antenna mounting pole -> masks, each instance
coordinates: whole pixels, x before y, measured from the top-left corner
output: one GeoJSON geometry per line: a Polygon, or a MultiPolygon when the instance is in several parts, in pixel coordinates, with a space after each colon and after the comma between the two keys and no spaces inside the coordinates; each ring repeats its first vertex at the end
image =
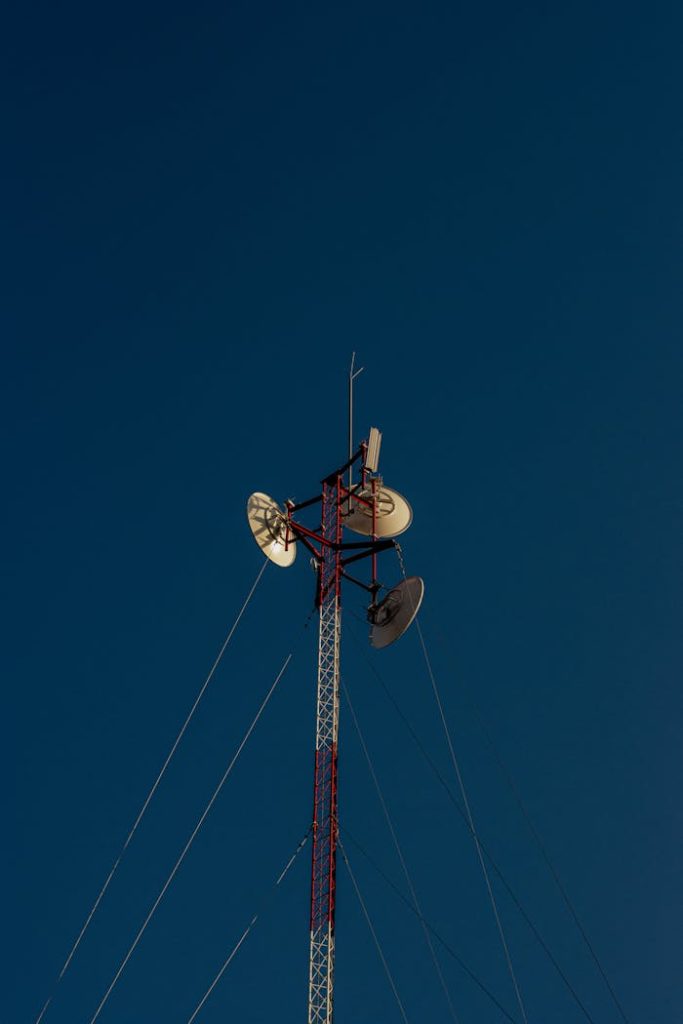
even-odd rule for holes
{"type": "MultiPolygon", "coordinates": [[[[353,457],[354,452],[353,431],[353,388],[355,379],[363,372],[363,366],[355,371],[355,352],[352,352],[351,363],[348,378],[348,457],[350,461],[353,457]]],[[[350,491],[352,487],[352,465],[350,465],[348,472],[348,487],[350,491]]]]}

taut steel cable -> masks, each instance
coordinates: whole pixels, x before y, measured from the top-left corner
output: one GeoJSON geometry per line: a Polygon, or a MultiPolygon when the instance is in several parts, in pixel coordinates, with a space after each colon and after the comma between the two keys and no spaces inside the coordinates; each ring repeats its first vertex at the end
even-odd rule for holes
{"type": "Polygon", "coordinates": [[[100,1014],[157,909],[203,824],[225,783],[232,771],[254,729],[292,658],[291,652],[286,658],[283,664],[237,749],[227,768],[200,817],[195,827],[133,941],[107,990],[89,1023],[94,1024],[100,1014]]]}
{"type": "MultiPolygon", "coordinates": [[[[258,920],[263,910],[263,906],[253,917],[232,949],[201,999],[188,1019],[187,1024],[192,1024],[220,980],[258,920]]],[[[271,898],[286,876],[306,844],[312,829],[310,825],[307,831],[301,840],[274,884],[271,894],[271,898]]]]}
{"type": "Polygon", "coordinates": [[[342,683],[344,693],[351,715],[382,810],[405,878],[422,928],[426,943],[432,959],[439,983],[444,994],[451,1018],[458,1024],[459,1020],[428,929],[425,923],[415,888],[404,857],[386,801],[382,790],[352,702],[346,685],[342,683]]]}
{"type": "MultiPolygon", "coordinates": [[[[594,1024],[594,1020],[546,941],[533,921],[505,875],[480,836],[479,840],[483,853],[521,915],[589,1024],[594,1024]]],[[[467,830],[472,833],[465,811],[454,794],[446,780],[386,683],[378,671],[373,661],[366,657],[365,659],[386,696],[404,725],[420,753],[442,787],[467,830]]],[[[360,647],[358,638],[352,629],[351,634],[360,647]]],[[[369,858],[368,854],[359,846],[360,851],[369,858]]],[[[376,869],[381,873],[380,869],[371,861],[376,869]]],[[[464,969],[473,977],[468,968],[464,969]]],[[[393,885],[386,877],[388,884],[393,885]]],[[[433,934],[433,929],[427,924],[433,934]]]]}
{"type": "Polygon", "coordinates": [[[58,985],[65,974],[91,922],[152,799],[203,696],[217,669],[237,627],[253,596],[269,562],[265,560],[221,648],[182,726],[173,743],[160,771],[147,795],[111,869],[103,884],[67,957],[53,986],[53,990],[44,1004],[34,1024],[40,1024],[54,996],[58,985]]]}
{"type": "MultiPolygon", "coordinates": [[[[442,701],[427,649],[419,618],[416,616],[415,622],[429,678],[455,773],[481,868],[508,969],[524,1024],[528,1024],[525,1008],[498,908],[476,829],[464,782],[455,752],[442,701]]],[[[396,544],[396,549],[404,579],[407,578],[400,545],[396,544]]]]}
{"type": "Polygon", "coordinates": [[[339,842],[339,848],[361,908],[362,912],[372,936],[375,945],[386,975],[400,1011],[404,1024],[409,1024],[409,1022],[395,983],[368,911],[345,850],[341,842],[339,842]]]}

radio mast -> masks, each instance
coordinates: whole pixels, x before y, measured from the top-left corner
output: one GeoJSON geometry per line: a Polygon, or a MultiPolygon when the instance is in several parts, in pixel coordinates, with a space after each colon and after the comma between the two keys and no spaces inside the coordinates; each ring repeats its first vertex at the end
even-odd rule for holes
{"type": "Polygon", "coordinates": [[[338,793],[337,776],[340,693],[341,592],[343,579],[363,589],[370,598],[368,613],[371,646],[381,648],[398,639],[415,618],[424,594],[423,580],[412,576],[391,590],[378,602],[379,593],[385,589],[377,578],[377,554],[394,547],[394,539],[411,525],[412,511],[406,499],[384,485],[377,472],[381,439],[380,431],[371,427],[368,438],[354,452],[352,432],[352,386],[355,375],[352,364],[349,380],[349,456],[346,462],[322,480],[320,493],[303,502],[286,501],[283,509],[265,493],[257,492],[250,497],[247,509],[249,525],[260,548],[271,561],[284,568],[293,565],[300,544],[311,553],[317,571],[316,600],[319,616],[316,734],[313,789],[312,854],[310,902],[310,932],[308,1024],[332,1024],[335,950],[336,857],[338,833],[338,793]],[[350,564],[370,558],[370,582],[363,582],[347,572],[350,564]],[[319,505],[320,519],[313,529],[303,525],[293,516],[319,505]],[[363,541],[344,541],[344,529],[368,538],[363,541]],[[360,480],[353,484],[352,467],[360,464],[360,480]]]}

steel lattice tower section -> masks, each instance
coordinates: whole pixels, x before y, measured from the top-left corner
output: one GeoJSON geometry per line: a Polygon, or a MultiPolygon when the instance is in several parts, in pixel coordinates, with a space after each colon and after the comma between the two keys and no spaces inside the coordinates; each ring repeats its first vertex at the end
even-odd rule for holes
{"type": "Polygon", "coordinates": [[[323,482],[322,503],[322,543],[318,575],[319,630],[316,741],[314,783],[312,874],[311,889],[308,1024],[331,1024],[333,1011],[335,919],[336,853],[338,830],[338,788],[337,783],[341,611],[340,590],[342,565],[340,548],[342,531],[341,512],[342,490],[341,475],[323,482]]]}
{"type": "Polygon", "coordinates": [[[350,376],[349,455],[347,462],[322,481],[322,490],[312,498],[297,502],[286,500],[284,510],[266,494],[254,491],[248,502],[247,515],[254,538],[264,554],[282,568],[293,564],[299,546],[311,553],[317,572],[316,603],[319,613],[316,737],[313,802],[308,1024],[332,1024],[335,945],[336,859],[338,836],[338,741],[340,696],[341,579],[360,587],[370,598],[371,645],[381,648],[400,636],[414,616],[422,596],[403,600],[402,590],[410,581],[403,582],[378,603],[378,592],[383,589],[377,578],[377,555],[395,546],[393,537],[408,527],[413,515],[407,502],[396,492],[384,487],[377,471],[381,433],[372,427],[368,441],[363,441],[354,453],[351,447],[352,386],[354,377],[353,364],[350,376]],[[370,559],[370,583],[366,583],[349,573],[349,566],[365,559],[370,559]],[[320,523],[313,529],[298,521],[298,513],[320,505],[320,523]],[[362,536],[363,540],[343,541],[344,528],[362,536]],[[351,468],[360,463],[360,479],[354,486],[351,468]],[[377,529],[382,516],[382,530],[377,529]]]}

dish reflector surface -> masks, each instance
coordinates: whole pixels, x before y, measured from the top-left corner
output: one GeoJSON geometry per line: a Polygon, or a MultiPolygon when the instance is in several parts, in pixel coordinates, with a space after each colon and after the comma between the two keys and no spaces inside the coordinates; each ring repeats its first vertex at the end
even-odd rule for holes
{"type": "MultiPolygon", "coordinates": [[[[397,491],[382,486],[377,489],[376,502],[376,536],[380,538],[388,538],[397,536],[405,531],[411,525],[413,514],[409,503],[397,491]]],[[[352,510],[343,520],[344,525],[353,531],[366,536],[372,536],[372,507],[356,502],[351,497],[350,502],[352,510]]],[[[372,493],[369,487],[360,492],[362,498],[371,499],[372,493]]]]}
{"type": "Polygon", "coordinates": [[[419,577],[413,575],[392,589],[376,608],[373,615],[370,636],[371,646],[376,649],[384,648],[400,638],[416,617],[424,595],[424,581],[419,577]]]}
{"type": "Polygon", "coordinates": [[[281,567],[288,567],[294,562],[296,555],[296,543],[294,537],[290,535],[289,543],[285,546],[287,527],[286,516],[278,504],[269,496],[261,492],[255,492],[250,496],[247,506],[247,515],[250,528],[258,545],[266,556],[277,565],[281,567]]]}

